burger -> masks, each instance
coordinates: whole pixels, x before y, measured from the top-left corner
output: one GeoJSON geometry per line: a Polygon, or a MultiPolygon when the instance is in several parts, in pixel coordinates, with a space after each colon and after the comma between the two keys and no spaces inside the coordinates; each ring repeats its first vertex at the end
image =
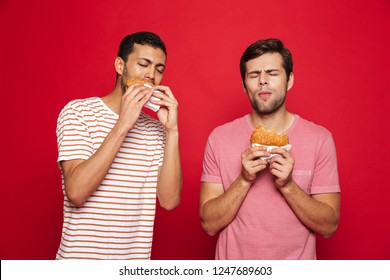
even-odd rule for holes
{"type": "MultiPolygon", "coordinates": [[[[269,151],[278,147],[283,148],[288,151],[291,149],[291,144],[289,144],[289,139],[287,134],[285,133],[277,133],[276,131],[272,130],[268,130],[259,125],[253,132],[251,136],[250,142],[252,147],[255,146],[265,146],[268,152],[269,151]]],[[[272,154],[268,157],[261,157],[261,159],[266,160],[268,160],[278,154],[272,154]]]]}
{"type": "Polygon", "coordinates": [[[251,136],[251,144],[257,144],[263,146],[275,146],[280,147],[285,146],[289,144],[289,140],[287,134],[285,133],[278,133],[274,130],[270,130],[264,129],[260,124],[253,132],[251,136]]]}

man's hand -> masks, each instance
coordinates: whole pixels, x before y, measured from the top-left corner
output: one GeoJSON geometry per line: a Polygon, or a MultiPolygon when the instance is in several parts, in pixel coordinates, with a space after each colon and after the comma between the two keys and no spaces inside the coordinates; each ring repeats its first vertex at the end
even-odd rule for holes
{"type": "Polygon", "coordinates": [[[154,92],[153,95],[161,100],[151,100],[152,103],[156,104],[161,106],[157,113],[159,120],[163,125],[167,132],[172,131],[178,130],[178,103],[169,87],[165,86],[157,86],[153,87],[160,92],[154,92]]]}
{"type": "Polygon", "coordinates": [[[133,128],[139,117],[142,110],[142,108],[152,95],[154,90],[139,84],[132,84],[126,91],[123,95],[120,108],[119,115],[119,120],[121,124],[125,127],[127,131],[133,128]]]}
{"type": "Polygon", "coordinates": [[[288,184],[292,179],[292,172],[294,167],[294,163],[295,163],[294,159],[289,152],[282,148],[275,148],[270,151],[271,154],[275,154],[277,155],[270,159],[270,173],[276,177],[275,183],[278,188],[282,188],[288,184]]]}
{"type": "Polygon", "coordinates": [[[248,149],[241,154],[242,164],[242,168],[241,175],[245,181],[252,183],[255,181],[257,173],[262,170],[266,168],[268,163],[266,160],[263,160],[259,157],[267,157],[271,155],[267,152],[265,147],[259,146],[255,146],[257,147],[252,147],[248,149]]]}

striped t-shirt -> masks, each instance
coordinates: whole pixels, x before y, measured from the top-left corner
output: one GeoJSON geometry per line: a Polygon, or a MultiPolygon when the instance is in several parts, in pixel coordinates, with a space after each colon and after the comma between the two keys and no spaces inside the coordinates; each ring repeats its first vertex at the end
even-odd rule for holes
{"type": "MultiPolygon", "coordinates": [[[[142,112],[133,129],[129,131],[108,172],[101,184],[94,193],[90,196],[82,207],[78,208],[70,202],[65,194],[63,175],[62,178],[62,187],[64,194],[64,219],[61,242],[56,259],[150,259],[155,214],[157,181],[158,169],[162,164],[164,152],[165,132],[162,124],[148,115],[142,112]]],[[[118,116],[107,107],[99,97],[71,101],[66,105],[59,115],[57,126],[57,138],[59,155],[58,162],[76,159],[87,160],[95,153],[118,120],[118,116]]]]}

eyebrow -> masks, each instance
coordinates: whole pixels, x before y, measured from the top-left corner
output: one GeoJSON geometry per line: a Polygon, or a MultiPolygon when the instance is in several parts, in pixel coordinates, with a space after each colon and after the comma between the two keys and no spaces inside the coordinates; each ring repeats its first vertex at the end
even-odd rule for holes
{"type": "Polygon", "coordinates": [[[273,69],[267,69],[264,71],[268,73],[271,72],[276,71],[280,71],[280,69],[275,69],[277,68],[273,69]]]}
{"type": "MultiPolygon", "coordinates": [[[[253,74],[259,74],[263,71],[259,70],[255,70],[251,71],[247,73],[248,75],[253,74]]],[[[270,69],[266,69],[265,72],[268,73],[276,71],[280,71],[280,69],[275,69],[277,68],[273,69],[274,68],[270,69]]]]}
{"type": "MultiPolygon", "coordinates": [[[[153,64],[152,60],[151,60],[147,58],[139,58],[140,60],[144,60],[150,64],[153,64]]],[[[165,64],[161,63],[159,63],[155,65],[157,66],[155,67],[164,67],[165,69],[165,64]]]]}

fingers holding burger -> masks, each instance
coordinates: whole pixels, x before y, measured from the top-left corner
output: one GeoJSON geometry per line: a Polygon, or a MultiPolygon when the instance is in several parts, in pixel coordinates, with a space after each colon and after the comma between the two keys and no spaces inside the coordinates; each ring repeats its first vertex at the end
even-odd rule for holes
{"type": "MultiPolygon", "coordinates": [[[[139,78],[131,77],[126,82],[126,89],[133,85],[138,85],[136,84],[142,85],[148,88],[153,88],[154,86],[155,85],[151,82],[147,80],[139,78]]],[[[160,109],[160,106],[151,102],[151,100],[161,101],[160,100],[158,97],[151,96],[149,100],[145,103],[144,107],[156,112],[160,109]]],[[[155,92],[160,92],[156,90],[155,92]]]]}

